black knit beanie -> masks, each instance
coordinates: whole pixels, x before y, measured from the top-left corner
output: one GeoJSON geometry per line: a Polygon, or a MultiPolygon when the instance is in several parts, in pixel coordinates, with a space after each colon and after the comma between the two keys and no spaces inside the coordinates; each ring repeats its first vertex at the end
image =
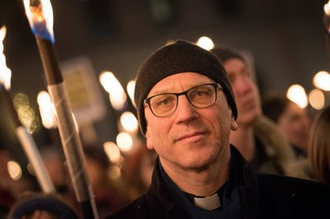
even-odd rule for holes
{"type": "Polygon", "coordinates": [[[153,86],[161,80],[167,77],[178,73],[187,72],[195,72],[206,76],[210,78],[221,85],[226,96],[229,105],[236,120],[237,117],[237,110],[233,92],[226,72],[223,66],[220,62],[219,59],[210,52],[190,42],[179,40],[171,44],[163,46],[148,57],[141,66],[137,74],[134,97],[137,109],[141,132],[145,135],[147,127],[144,111],[144,107],[143,103],[153,86]]]}
{"type": "Polygon", "coordinates": [[[233,58],[237,58],[246,63],[246,62],[245,58],[241,55],[239,51],[234,48],[227,46],[217,46],[212,49],[211,48],[211,52],[217,56],[220,60],[223,63],[229,59],[233,58]]]}

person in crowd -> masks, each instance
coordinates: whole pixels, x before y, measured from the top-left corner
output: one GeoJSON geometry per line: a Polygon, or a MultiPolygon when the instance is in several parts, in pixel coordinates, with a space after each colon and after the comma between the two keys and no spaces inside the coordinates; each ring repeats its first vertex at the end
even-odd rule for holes
{"type": "Polygon", "coordinates": [[[264,114],[278,124],[280,128],[284,135],[290,143],[294,150],[297,157],[301,156],[306,157],[307,155],[307,142],[310,124],[310,120],[306,108],[300,108],[297,104],[293,102],[283,95],[271,95],[264,98],[262,102],[262,109],[264,114]]]}
{"type": "Polygon", "coordinates": [[[1,138],[3,133],[0,134],[0,219],[5,218],[13,204],[14,204],[21,193],[27,190],[33,190],[33,183],[28,179],[24,177],[16,178],[14,179],[12,175],[10,174],[9,163],[14,161],[9,150],[7,148],[8,145],[4,145],[1,138]]]}
{"type": "Polygon", "coordinates": [[[229,136],[231,131],[237,130],[238,126],[236,121],[239,117],[233,92],[225,70],[219,59],[210,52],[188,41],[179,40],[157,50],[144,61],[137,74],[135,90],[135,100],[140,128],[146,139],[148,149],[157,151],[158,156],[154,168],[151,184],[147,193],[115,213],[111,214],[108,218],[169,218],[173,219],[198,218],[308,218],[316,217],[329,219],[330,187],[320,183],[299,179],[273,175],[257,175],[252,168],[237,149],[229,144],[229,136]]]}
{"type": "Polygon", "coordinates": [[[322,182],[330,185],[330,126],[330,106],[328,106],[320,112],[312,123],[311,132],[308,143],[308,153],[314,172],[315,177],[322,182]]]}
{"type": "Polygon", "coordinates": [[[230,141],[241,153],[249,162],[257,172],[281,175],[290,175],[294,172],[291,163],[294,158],[294,153],[278,128],[276,124],[262,114],[260,96],[258,88],[252,77],[251,68],[246,58],[237,50],[231,47],[225,46],[217,46],[210,51],[220,59],[223,64],[226,71],[234,93],[239,115],[238,119],[236,121],[239,127],[238,130],[230,133],[230,141]]]}
{"type": "Polygon", "coordinates": [[[156,154],[154,150],[148,150],[146,146],[146,142],[141,140],[136,146],[137,150],[133,151],[127,155],[124,163],[122,169],[123,180],[125,181],[126,189],[130,200],[133,200],[145,193],[148,189],[151,183],[151,177],[154,165],[156,158],[156,154]]]}
{"type": "Polygon", "coordinates": [[[86,168],[87,174],[95,196],[95,201],[99,216],[103,218],[124,205],[126,202],[126,194],[119,193],[117,188],[109,176],[110,167],[112,165],[105,152],[102,147],[97,144],[93,145],[89,145],[84,147],[84,152],[86,160],[86,168]]]}
{"type": "Polygon", "coordinates": [[[7,219],[80,219],[79,215],[72,207],[67,201],[59,195],[55,193],[49,194],[38,192],[25,191],[27,192],[22,193],[11,209],[8,215],[7,219]]]}
{"type": "Polygon", "coordinates": [[[68,169],[66,167],[64,153],[63,155],[59,149],[60,148],[55,147],[55,145],[48,145],[40,149],[40,153],[47,171],[52,182],[57,192],[68,196],[68,199],[70,196],[74,197],[73,190],[71,183],[68,169]]]}

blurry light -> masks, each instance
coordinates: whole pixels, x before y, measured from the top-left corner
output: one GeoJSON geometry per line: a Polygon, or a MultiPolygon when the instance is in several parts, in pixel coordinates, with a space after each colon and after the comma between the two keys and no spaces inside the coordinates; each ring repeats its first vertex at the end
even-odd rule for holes
{"type": "Polygon", "coordinates": [[[132,81],[129,81],[126,88],[127,90],[127,92],[130,98],[133,105],[134,106],[136,106],[134,99],[135,84],[135,80],[130,80],[132,81]]]}
{"type": "Polygon", "coordinates": [[[37,101],[38,103],[42,121],[43,126],[48,129],[57,127],[55,112],[54,106],[51,101],[50,95],[45,91],[40,91],[37,97],[37,101]]]}
{"type": "Polygon", "coordinates": [[[36,174],[32,164],[29,162],[27,165],[27,169],[29,173],[33,176],[36,176],[36,174]]]}
{"type": "Polygon", "coordinates": [[[117,145],[113,142],[106,142],[103,144],[104,150],[105,152],[111,162],[116,163],[120,160],[120,155],[121,157],[120,151],[117,145]]]}
{"type": "Polygon", "coordinates": [[[124,152],[127,152],[131,150],[133,145],[133,140],[130,134],[129,134],[125,132],[122,132],[118,134],[116,138],[116,142],[120,150],[124,152]]]}
{"type": "Polygon", "coordinates": [[[202,48],[207,49],[205,50],[210,50],[214,48],[214,44],[212,40],[208,37],[204,36],[202,37],[200,37],[197,42],[197,45],[201,47],[202,48]]]}
{"type": "Polygon", "coordinates": [[[138,130],[138,123],[137,119],[133,113],[128,111],[127,111],[123,113],[120,118],[120,122],[125,131],[130,132],[134,132],[138,130]]]}
{"type": "Polygon", "coordinates": [[[330,1],[328,1],[328,3],[324,5],[324,9],[325,15],[326,13],[329,17],[330,15],[330,1]]]}
{"type": "Polygon", "coordinates": [[[13,99],[13,103],[17,112],[20,121],[30,134],[32,134],[37,131],[40,127],[40,123],[39,119],[35,115],[35,111],[31,108],[29,99],[27,95],[22,93],[19,93],[15,95],[13,99]]]}
{"type": "Polygon", "coordinates": [[[314,86],[321,89],[325,91],[330,91],[330,74],[328,72],[324,71],[320,71],[314,76],[313,81],[314,86]]]}
{"type": "Polygon", "coordinates": [[[107,173],[109,173],[109,177],[112,179],[119,179],[121,176],[121,171],[119,167],[114,165],[109,168],[109,172],[107,173]]]}
{"type": "Polygon", "coordinates": [[[7,164],[8,174],[9,172],[10,177],[14,180],[19,180],[21,178],[22,174],[22,170],[19,164],[20,163],[18,163],[14,161],[9,161],[7,164]]]}
{"type": "Polygon", "coordinates": [[[306,93],[304,89],[301,85],[295,84],[290,86],[287,92],[287,98],[296,103],[299,107],[304,108],[308,105],[307,97],[306,93]]]}
{"type": "Polygon", "coordinates": [[[309,94],[308,99],[310,104],[314,109],[319,110],[323,108],[324,108],[325,102],[325,97],[323,92],[319,89],[313,89],[309,94]]]}
{"type": "Polygon", "coordinates": [[[6,33],[6,26],[3,26],[0,30],[0,42],[1,40],[0,47],[0,83],[4,85],[5,89],[8,90],[10,89],[11,84],[10,79],[11,81],[11,74],[12,76],[11,70],[7,67],[6,62],[6,58],[4,54],[4,49],[3,40],[5,39],[6,33]]]}
{"type": "Polygon", "coordinates": [[[23,93],[19,93],[15,95],[13,99],[13,103],[16,109],[20,107],[21,106],[29,106],[30,104],[30,103],[29,99],[27,95],[23,93]]]}
{"type": "Polygon", "coordinates": [[[117,110],[122,110],[125,105],[127,98],[127,97],[123,88],[120,83],[114,75],[114,74],[108,71],[104,71],[106,72],[102,72],[99,77],[100,82],[104,88],[109,94],[110,101],[113,108],[117,110]]]}

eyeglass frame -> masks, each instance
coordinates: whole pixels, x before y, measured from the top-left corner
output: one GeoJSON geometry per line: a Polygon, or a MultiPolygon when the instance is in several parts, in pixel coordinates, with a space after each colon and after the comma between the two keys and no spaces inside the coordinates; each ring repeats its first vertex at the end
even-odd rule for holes
{"type": "Polygon", "coordinates": [[[218,83],[205,83],[207,84],[203,84],[192,87],[189,89],[185,91],[178,93],[162,93],[151,96],[147,98],[143,101],[143,105],[145,106],[147,104],[153,115],[160,118],[171,116],[173,114],[174,114],[178,107],[179,100],[179,96],[184,95],[187,99],[188,101],[193,107],[201,109],[203,108],[207,108],[212,106],[216,103],[217,99],[217,89],[223,90],[222,86],[218,83]],[[201,86],[205,86],[206,85],[212,85],[214,89],[214,96],[215,94],[214,102],[208,106],[202,107],[195,106],[191,101],[188,96],[188,92],[201,86]],[[160,116],[156,115],[151,106],[150,101],[152,98],[160,95],[164,95],[165,94],[172,94],[176,96],[176,102],[175,109],[169,114],[164,116],[160,116]]]}

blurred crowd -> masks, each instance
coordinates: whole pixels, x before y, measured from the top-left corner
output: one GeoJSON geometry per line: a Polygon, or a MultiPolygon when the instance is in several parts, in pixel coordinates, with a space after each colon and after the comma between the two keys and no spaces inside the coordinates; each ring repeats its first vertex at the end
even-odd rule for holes
{"type": "MultiPolygon", "coordinates": [[[[238,130],[231,133],[230,140],[257,172],[302,178],[321,182],[330,185],[330,105],[318,112],[300,108],[297,104],[291,101],[283,94],[279,94],[261,97],[256,83],[253,78],[254,73],[247,58],[239,51],[229,47],[220,48],[215,47],[212,51],[223,63],[231,82],[239,114],[237,120],[238,130]]],[[[100,143],[84,144],[84,150],[86,161],[86,171],[95,196],[95,201],[100,218],[103,218],[146,192],[151,182],[151,177],[155,161],[157,156],[155,152],[147,149],[146,142],[141,138],[131,151],[122,158],[120,165],[112,163],[100,143]],[[113,172],[119,167],[119,174],[113,172]]],[[[68,218],[81,217],[81,211],[77,202],[69,175],[64,155],[60,147],[50,146],[40,152],[42,156],[49,175],[56,189],[56,195],[44,195],[35,183],[25,179],[14,180],[9,174],[7,166],[12,157],[3,145],[0,150],[0,218],[21,218],[25,213],[33,218],[41,218],[43,212],[49,212],[56,218],[59,209],[67,208],[66,215],[72,215],[68,218]],[[27,202],[42,203],[54,203],[54,209],[49,209],[41,204],[39,208],[31,209],[27,202]]]]}

